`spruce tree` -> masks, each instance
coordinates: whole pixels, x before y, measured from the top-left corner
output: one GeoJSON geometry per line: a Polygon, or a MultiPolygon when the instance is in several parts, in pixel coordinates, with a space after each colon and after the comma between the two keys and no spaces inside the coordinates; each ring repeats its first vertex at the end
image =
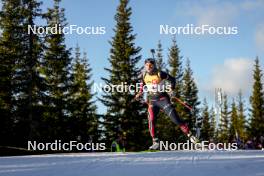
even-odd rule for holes
{"type": "MultiPolygon", "coordinates": [[[[71,132],[67,126],[69,119],[69,106],[68,102],[69,98],[69,91],[71,87],[71,79],[69,71],[71,70],[71,63],[70,50],[66,48],[65,41],[65,37],[63,33],[58,33],[54,34],[50,33],[45,36],[45,53],[43,61],[43,73],[45,76],[45,81],[47,88],[45,100],[44,102],[46,111],[45,114],[45,122],[42,129],[44,133],[43,136],[47,136],[47,140],[56,139],[68,140],[68,135],[64,135],[71,132]]],[[[66,20],[64,16],[64,9],[59,7],[60,0],[54,0],[54,7],[48,9],[48,11],[45,15],[47,22],[47,27],[52,27],[57,26],[57,30],[59,28],[59,24],[62,28],[67,25],[66,20]]]]}
{"type": "MultiPolygon", "coordinates": [[[[162,111],[160,111],[158,115],[157,121],[156,124],[157,131],[156,133],[157,137],[165,141],[168,141],[173,142],[176,138],[175,139],[176,134],[175,129],[175,125],[167,115],[162,111]]],[[[163,59],[163,51],[161,42],[159,39],[156,51],[156,65],[158,70],[161,71],[167,71],[165,67],[166,66],[163,59]]]]}
{"type": "Polygon", "coordinates": [[[98,120],[96,114],[96,106],[94,100],[93,101],[94,94],[91,93],[91,88],[93,84],[93,81],[91,81],[92,73],[91,75],[92,68],[91,70],[90,65],[88,62],[87,54],[85,53],[83,54],[83,58],[81,58],[80,49],[78,45],[76,48],[74,64],[73,65],[73,72],[72,74],[73,80],[70,99],[70,103],[71,119],[69,123],[68,127],[70,127],[72,139],[79,139],[84,142],[91,138],[91,139],[96,141],[99,137],[98,130],[98,120]]]}
{"type": "Polygon", "coordinates": [[[176,42],[176,38],[174,37],[172,40],[172,45],[169,49],[169,57],[168,61],[170,68],[170,75],[171,75],[175,78],[176,84],[175,93],[178,98],[180,98],[182,95],[182,82],[183,74],[182,61],[182,57],[180,55],[180,51],[178,47],[176,42]]]}
{"type": "Polygon", "coordinates": [[[201,134],[200,138],[203,140],[207,140],[207,142],[210,138],[210,116],[208,108],[208,105],[206,99],[204,99],[203,107],[202,111],[202,115],[203,119],[202,118],[201,134]]]}
{"type": "Polygon", "coordinates": [[[188,108],[185,108],[182,117],[183,115],[184,120],[186,120],[190,128],[194,133],[198,127],[197,124],[197,123],[202,120],[199,117],[199,109],[198,107],[200,103],[198,97],[198,90],[195,82],[193,76],[193,72],[190,65],[190,61],[191,60],[187,59],[186,66],[183,77],[182,100],[189,104],[192,108],[193,108],[191,112],[188,108]]]}
{"type": "Polygon", "coordinates": [[[238,94],[238,108],[237,106],[238,114],[238,124],[239,122],[238,129],[238,137],[244,141],[245,141],[247,137],[247,135],[246,128],[247,130],[246,122],[247,124],[245,113],[245,107],[242,94],[242,93],[241,89],[238,94]]]}
{"type": "MultiPolygon", "coordinates": [[[[41,139],[42,137],[38,129],[42,122],[42,117],[43,111],[42,100],[44,95],[45,87],[44,80],[41,74],[41,60],[43,57],[43,41],[39,35],[32,32],[28,33],[28,26],[37,26],[35,22],[37,19],[42,17],[40,6],[42,3],[35,0],[25,0],[23,5],[24,9],[24,18],[26,19],[24,22],[23,28],[25,36],[24,40],[26,44],[25,52],[25,61],[21,62],[21,66],[18,61],[19,68],[17,73],[18,79],[18,85],[14,85],[20,88],[19,94],[22,94],[18,107],[18,114],[21,113],[21,117],[28,119],[30,125],[30,129],[28,138],[31,140],[36,139],[41,139]],[[25,98],[24,94],[28,94],[28,98],[25,98]]],[[[22,131],[24,130],[22,125],[22,131]]]]}
{"type": "MultiPolygon", "coordinates": [[[[172,39],[172,44],[170,48],[169,49],[168,61],[169,67],[169,74],[175,78],[175,82],[176,82],[174,93],[175,91],[175,96],[180,99],[182,99],[183,83],[183,73],[182,62],[182,58],[180,55],[180,51],[177,45],[175,36],[172,39]]],[[[176,109],[176,110],[180,117],[182,117],[184,113],[184,107],[180,104],[176,102],[172,102],[176,109]]],[[[171,134],[173,136],[175,136],[176,140],[180,140],[183,138],[184,138],[180,129],[179,126],[176,126],[176,129],[174,124],[172,124],[176,130],[175,135],[171,134]]],[[[170,127],[171,125],[167,126],[170,127]]]]}
{"type": "Polygon", "coordinates": [[[213,107],[212,107],[209,112],[210,117],[209,124],[210,122],[209,134],[210,140],[213,140],[214,142],[216,135],[217,137],[216,132],[216,115],[213,107]]]}
{"type": "MultiPolygon", "coordinates": [[[[147,127],[147,123],[145,115],[142,110],[142,105],[137,102],[131,102],[135,94],[128,91],[123,91],[121,92],[113,89],[109,92],[105,91],[101,99],[102,103],[107,107],[107,111],[104,117],[105,139],[108,146],[115,140],[116,140],[128,150],[135,150],[146,147],[146,140],[143,134],[147,127]]],[[[111,42],[110,58],[108,59],[110,63],[110,67],[104,69],[110,74],[108,78],[102,78],[107,85],[116,85],[125,84],[130,85],[139,82],[138,77],[140,73],[140,69],[135,66],[141,58],[139,54],[141,48],[136,46],[134,42],[136,35],[132,33],[133,29],[130,23],[130,19],[132,12],[131,7],[128,7],[128,0],[120,0],[115,17],[116,25],[114,30],[115,34],[111,42]]]]}
{"type": "Polygon", "coordinates": [[[23,33],[20,27],[23,17],[21,14],[21,5],[22,7],[21,1],[17,0],[18,1],[4,0],[2,2],[2,10],[0,13],[0,27],[1,31],[0,42],[0,99],[0,111],[1,117],[0,129],[1,145],[10,145],[12,141],[6,141],[15,137],[11,135],[14,131],[13,126],[15,118],[14,118],[12,110],[14,106],[13,105],[14,101],[13,97],[14,87],[13,77],[15,73],[15,63],[17,62],[17,58],[22,58],[22,50],[23,52],[22,45],[23,42],[22,37],[23,33]]]}
{"type": "Polygon", "coordinates": [[[163,56],[162,52],[163,52],[161,41],[159,39],[156,51],[157,52],[156,57],[156,65],[158,70],[166,71],[164,70],[166,70],[164,61],[163,60],[163,56]]]}
{"type": "Polygon", "coordinates": [[[253,78],[254,80],[252,94],[250,98],[251,107],[250,112],[251,110],[250,129],[251,136],[257,137],[264,136],[264,96],[262,78],[263,76],[262,71],[260,67],[259,58],[257,57],[255,61],[255,65],[253,78]]]}
{"type": "Polygon", "coordinates": [[[228,101],[227,96],[225,93],[223,96],[223,108],[221,114],[221,119],[218,120],[220,120],[219,125],[218,138],[219,142],[228,142],[229,138],[229,130],[230,124],[229,126],[230,122],[229,117],[230,113],[228,105],[228,101]]]}
{"type": "Polygon", "coordinates": [[[236,139],[237,135],[238,137],[239,129],[239,122],[237,108],[234,98],[233,101],[231,105],[231,109],[230,122],[231,120],[230,127],[230,139],[236,139]]]}
{"type": "MultiPolygon", "coordinates": [[[[39,125],[41,124],[41,117],[42,111],[41,98],[44,87],[43,80],[40,75],[40,60],[42,56],[42,41],[39,36],[31,31],[28,31],[28,26],[35,26],[35,19],[41,16],[39,7],[41,3],[34,0],[24,0],[20,1],[4,1],[1,22],[3,31],[2,44],[2,52],[5,51],[7,52],[2,56],[6,64],[11,68],[4,70],[8,72],[8,77],[13,79],[7,82],[7,87],[11,85],[10,91],[7,95],[10,101],[10,94],[12,97],[12,107],[10,106],[13,111],[12,116],[16,122],[14,128],[16,141],[17,145],[24,146],[26,145],[26,141],[40,138],[40,134],[38,132],[39,125]],[[12,63],[12,66],[8,65],[12,63]],[[8,44],[4,46],[7,42],[8,44]]],[[[6,81],[10,79],[5,79],[6,81]]]]}

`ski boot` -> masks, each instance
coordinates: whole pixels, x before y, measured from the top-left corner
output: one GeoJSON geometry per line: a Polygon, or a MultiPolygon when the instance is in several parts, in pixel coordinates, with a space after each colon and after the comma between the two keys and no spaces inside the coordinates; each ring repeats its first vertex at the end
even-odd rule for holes
{"type": "Polygon", "coordinates": [[[149,150],[158,150],[159,148],[159,142],[158,138],[154,138],[153,140],[153,144],[149,147],[149,150]]]}
{"type": "Polygon", "coordinates": [[[190,131],[187,135],[188,139],[189,137],[190,142],[194,144],[196,147],[196,149],[202,150],[202,145],[199,140],[200,139],[198,139],[193,135],[192,134],[190,131]]]}
{"type": "Polygon", "coordinates": [[[200,142],[195,136],[194,137],[190,131],[187,135],[187,136],[192,143],[195,144],[200,143],[200,142]]]}
{"type": "Polygon", "coordinates": [[[194,144],[199,144],[200,143],[198,139],[193,135],[192,134],[192,133],[189,129],[187,125],[188,124],[183,124],[181,125],[180,126],[181,131],[182,130],[184,134],[186,134],[190,141],[194,144]]]}

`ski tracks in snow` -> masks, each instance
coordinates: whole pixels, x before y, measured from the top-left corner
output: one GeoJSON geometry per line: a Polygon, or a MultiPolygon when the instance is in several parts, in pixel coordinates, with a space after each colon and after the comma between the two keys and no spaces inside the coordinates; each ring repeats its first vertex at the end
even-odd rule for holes
{"type": "Polygon", "coordinates": [[[211,175],[215,176],[230,175],[253,176],[251,175],[264,176],[264,151],[167,151],[161,152],[123,153],[86,153],[58,154],[42,155],[26,156],[0,157],[0,176],[59,176],[115,176],[119,175],[126,176],[138,176],[142,175],[147,176],[158,176],[193,175],[198,176],[211,175]]]}

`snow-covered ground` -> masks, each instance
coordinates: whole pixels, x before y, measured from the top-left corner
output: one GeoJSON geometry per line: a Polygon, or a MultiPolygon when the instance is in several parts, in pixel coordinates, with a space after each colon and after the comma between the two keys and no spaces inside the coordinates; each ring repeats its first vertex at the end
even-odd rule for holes
{"type": "Polygon", "coordinates": [[[115,176],[119,175],[126,176],[187,176],[204,176],[208,175],[213,176],[229,176],[233,175],[238,176],[264,176],[264,151],[169,151],[165,152],[137,153],[89,153],[67,154],[38,155],[30,156],[0,157],[0,176],[100,176],[115,176]]]}

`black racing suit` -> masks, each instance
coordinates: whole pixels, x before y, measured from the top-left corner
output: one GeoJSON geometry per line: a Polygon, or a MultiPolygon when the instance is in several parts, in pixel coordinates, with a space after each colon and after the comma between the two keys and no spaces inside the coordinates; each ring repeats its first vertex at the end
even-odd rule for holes
{"type": "MultiPolygon", "coordinates": [[[[154,140],[155,136],[155,125],[158,113],[159,113],[160,109],[164,109],[163,110],[170,118],[175,124],[180,125],[181,130],[187,135],[189,132],[189,128],[179,116],[175,109],[171,103],[170,98],[167,92],[163,91],[163,92],[156,91],[158,92],[152,93],[153,92],[148,92],[147,98],[148,104],[148,116],[149,130],[153,140],[154,140]]],[[[161,72],[157,72],[150,75],[142,75],[141,90],[141,94],[143,91],[143,86],[146,85],[150,85],[155,83],[158,84],[162,81],[166,80],[170,82],[172,90],[175,88],[175,79],[167,73],[160,71],[161,72]],[[154,75],[156,74],[157,76],[154,75]]]]}

